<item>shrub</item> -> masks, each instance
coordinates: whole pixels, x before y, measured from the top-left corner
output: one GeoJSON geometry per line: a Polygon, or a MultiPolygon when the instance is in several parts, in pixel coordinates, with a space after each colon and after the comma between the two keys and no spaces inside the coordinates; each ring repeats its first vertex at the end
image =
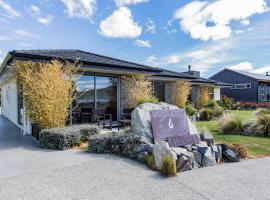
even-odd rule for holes
{"type": "Polygon", "coordinates": [[[219,121],[220,130],[225,134],[229,134],[238,135],[243,133],[244,129],[244,125],[242,119],[240,117],[230,114],[225,114],[219,121]]]}
{"type": "Polygon", "coordinates": [[[172,84],[172,92],[171,90],[172,96],[172,103],[177,106],[181,108],[184,108],[187,102],[189,95],[191,87],[190,88],[190,83],[185,81],[174,81],[172,84]]]}
{"type": "Polygon", "coordinates": [[[177,171],[176,170],[176,164],[174,160],[171,155],[166,155],[165,157],[164,155],[162,166],[161,173],[166,176],[175,176],[177,171]]]}
{"type": "Polygon", "coordinates": [[[210,98],[210,93],[212,89],[213,88],[208,86],[202,85],[200,86],[199,87],[199,92],[196,99],[196,107],[198,108],[202,108],[207,106],[209,102],[211,97],[210,98]]]}
{"type": "Polygon", "coordinates": [[[208,108],[204,108],[200,110],[200,120],[206,121],[210,121],[212,119],[213,115],[214,114],[212,109],[208,108]]]}
{"type": "Polygon", "coordinates": [[[257,116],[255,120],[252,125],[252,130],[254,135],[269,137],[270,135],[270,116],[269,114],[267,115],[261,115],[257,116]]]}
{"type": "Polygon", "coordinates": [[[241,144],[237,143],[232,143],[234,144],[228,145],[236,152],[237,152],[238,155],[242,158],[246,158],[247,156],[247,150],[245,146],[241,144]]]}
{"type": "Polygon", "coordinates": [[[45,62],[19,61],[15,62],[13,66],[18,83],[21,86],[17,87],[23,89],[21,92],[26,104],[27,109],[26,110],[29,117],[34,124],[38,125],[41,129],[61,127],[64,127],[67,118],[69,113],[69,107],[74,98],[74,94],[75,88],[73,83],[74,75],[77,71],[77,69],[73,64],[69,63],[63,63],[54,59],[52,62],[45,62]]]}
{"type": "Polygon", "coordinates": [[[207,107],[210,108],[214,108],[219,105],[218,104],[218,103],[213,99],[211,99],[208,104],[207,107]]]}
{"type": "Polygon", "coordinates": [[[42,148],[53,149],[57,149],[62,150],[66,149],[71,148],[80,144],[82,142],[80,141],[85,141],[92,135],[99,134],[100,132],[99,128],[95,126],[91,125],[76,125],[67,127],[61,128],[59,128],[45,129],[40,132],[40,135],[39,142],[42,148]]]}
{"type": "Polygon", "coordinates": [[[130,157],[134,157],[136,156],[136,152],[134,152],[139,144],[145,143],[141,136],[133,134],[121,133],[122,134],[114,133],[110,133],[106,134],[94,135],[89,138],[89,146],[88,150],[90,153],[109,154],[117,154],[130,157]]]}
{"type": "Polygon", "coordinates": [[[146,156],[145,161],[147,165],[150,169],[155,170],[156,168],[155,163],[155,159],[153,154],[150,153],[146,156]]]}
{"type": "Polygon", "coordinates": [[[124,98],[124,102],[125,106],[129,108],[133,108],[142,103],[147,102],[154,100],[153,95],[153,88],[152,83],[148,80],[146,76],[142,74],[138,74],[134,75],[126,75],[121,77],[121,84],[124,98]]]}
{"type": "Polygon", "coordinates": [[[265,108],[260,108],[256,110],[255,115],[258,116],[270,114],[270,110],[265,108]]]}
{"type": "Polygon", "coordinates": [[[262,108],[266,108],[270,109],[270,103],[268,102],[262,102],[258,103],[254,102],[241,102],[240,105],[241,109],[251,109],[262,108]]]}
{"type": "Polygon", "coordinates": [[[194,104],[189,103],[185,106],[185,110],[187,114],[187,115],[191,116],[195,115],[198,111],[193,105],[194,104]]]}
{"type": "Polygon", "coordinates": [[[216,105],[213,109],[213,116],[218,117],[219,117],[223,116],[224,112],[223,108],[220,106],[216,105]]]}
{"type": "Polygon", "coordinates": [[[143,104],[146,103],[158,103],[158,99],[155,97],[148,97],[146,98],[142,98],[138,100],[138,104],[137,105],[143,104]]]}
{"type": "Polygon", "coordinates": [[[237,103],[233,103],[230,109],[233,110],[240,110],[241,108],[241,103],[239,102],[235,102],[237,103]]]}
{"type": "Polygon", "coordinates": [[[233,103],[233,99],[225,96],[222,96],[220,100],[216,102],[220,105],[218,106],[220,106],[224,109],[226,110],[230,110],[232,107],[233,103]]]}

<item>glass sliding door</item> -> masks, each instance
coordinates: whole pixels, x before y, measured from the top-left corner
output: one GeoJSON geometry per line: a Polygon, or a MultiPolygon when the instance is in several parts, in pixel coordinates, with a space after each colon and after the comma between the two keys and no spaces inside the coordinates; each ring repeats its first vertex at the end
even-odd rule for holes
{"type": "Polygon", "coordinates": [[[112,114],[112,120],[117,120],[117,78],[111,77],[106,77],[96,76],[96,105],[97,109],[101,109],[106,111],[106,113],[111,114],[112,114]]]}
{"type": "Polygon", "coordinates": [[[73,118],[73,123],[91,123],[93,118],[93,110],[95,107],[95,93],[94,76],[85,75],[81,75],[76,84],[76,95],[77,95],[75,108],[73,108],[73,114],[72,112],[73,118]]]}
{"type": "Polygon", "coordinates": [[[77,123],[93,123],[95,118],[95,109],[104,111],[104,113],[111,114],[113,121],[117,120],[117,78],[113,77],[99,76],[81,75],[76,83],[76,94],[77,96],[73,106],[72,113],[72,123],[76,124],[77,123]]]}

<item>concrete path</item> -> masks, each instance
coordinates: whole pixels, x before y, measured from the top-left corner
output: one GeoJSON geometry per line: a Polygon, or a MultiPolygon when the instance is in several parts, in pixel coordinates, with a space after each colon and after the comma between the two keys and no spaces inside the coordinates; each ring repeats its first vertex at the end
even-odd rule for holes
{"type": "Polygon", "coordinates": [[[270,182],[270,158],[243,161],[239,163],[222,164],[217,166],[200,169],[182,173],[173,178],[165,178],[150,170],[144,165],[132,160],[110,155],[99,155],[84,153],[77,151],[49,151],[38,149],[30,138],[21,138],[9,122],[0,117],[0,200],[16,200],[24,199],[28,200],[43,199],[54,200],[52,199],[63,200],[75,199],[82,200],[86,199],[97,200],[103,199],[122,200],[139,200],[144,199],[151,200],[166,199],[170,200],[179,199],[239,199],[270,199],[270,192],[269,188],[270,182]],[[11,136],[7,136],[12,129],[11,136]]]}

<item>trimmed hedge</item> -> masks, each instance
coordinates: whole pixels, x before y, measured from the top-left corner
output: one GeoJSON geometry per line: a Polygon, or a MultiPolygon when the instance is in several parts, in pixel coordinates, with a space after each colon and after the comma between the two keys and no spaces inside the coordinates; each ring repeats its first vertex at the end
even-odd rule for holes
{"type": "Polygon", "coordinates": [[[94,135],[89,138],[89,145],[88,150],[90,153],[107,154],[117,154],[130,157],[136,157],[139,150],[138,147],[141,144],[146,144],[146,140],[144,140],[142,136],[137,135],[133,134],[125,133],[117,134],[119,133],[107,133],[109,134],[94,135]]]}
{"type": "Polygon", "coordinates": [[[39,142],[42,148],[51,149],[57,149],[62,150],[71,148],[78,145],[83,141],[87,141],[90,136],[95,135],[100,133],[100,131],[98,127],[93,125],[73,125],[75,126],[70,126],[62,128],[45,129],[40,132],[40,135],[39,142]]]}

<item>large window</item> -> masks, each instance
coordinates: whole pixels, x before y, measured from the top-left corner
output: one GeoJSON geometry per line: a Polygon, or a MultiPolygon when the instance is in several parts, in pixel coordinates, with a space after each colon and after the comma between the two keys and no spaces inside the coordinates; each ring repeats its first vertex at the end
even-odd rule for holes
{"type": "Polygon", "coordinates": [[[76,84],[77,99],[76,100],[75,109],[73,109],[73,122],[76,123],[88,123],[92,122],[93,118],[93,111],[95,107],[95,93],[94,80],[94,76],[83,75],[82,74],[76,84]]]}
{"type": "Polygon", "coordinates": [[[96,105],[97,109],[102,109],[106,111],[106,113],[112,114],[113,121],[117,119],[117,79],[112,77],[101,77],[97,76],[96,79],[96,105]]]}
{"type": "Polygon", "coordinates": [[[111,77],[101,76],[81,75],[79,79],[77,80],[76,85],[76,92],[77,97],[75,102],[74,102],[72,114],[73,123],[90,123],[94,122],[94,118],[95,110],[102,110],[106,113],[112,115],[112,120],[117,120],[117,78],[111,77]]]}

